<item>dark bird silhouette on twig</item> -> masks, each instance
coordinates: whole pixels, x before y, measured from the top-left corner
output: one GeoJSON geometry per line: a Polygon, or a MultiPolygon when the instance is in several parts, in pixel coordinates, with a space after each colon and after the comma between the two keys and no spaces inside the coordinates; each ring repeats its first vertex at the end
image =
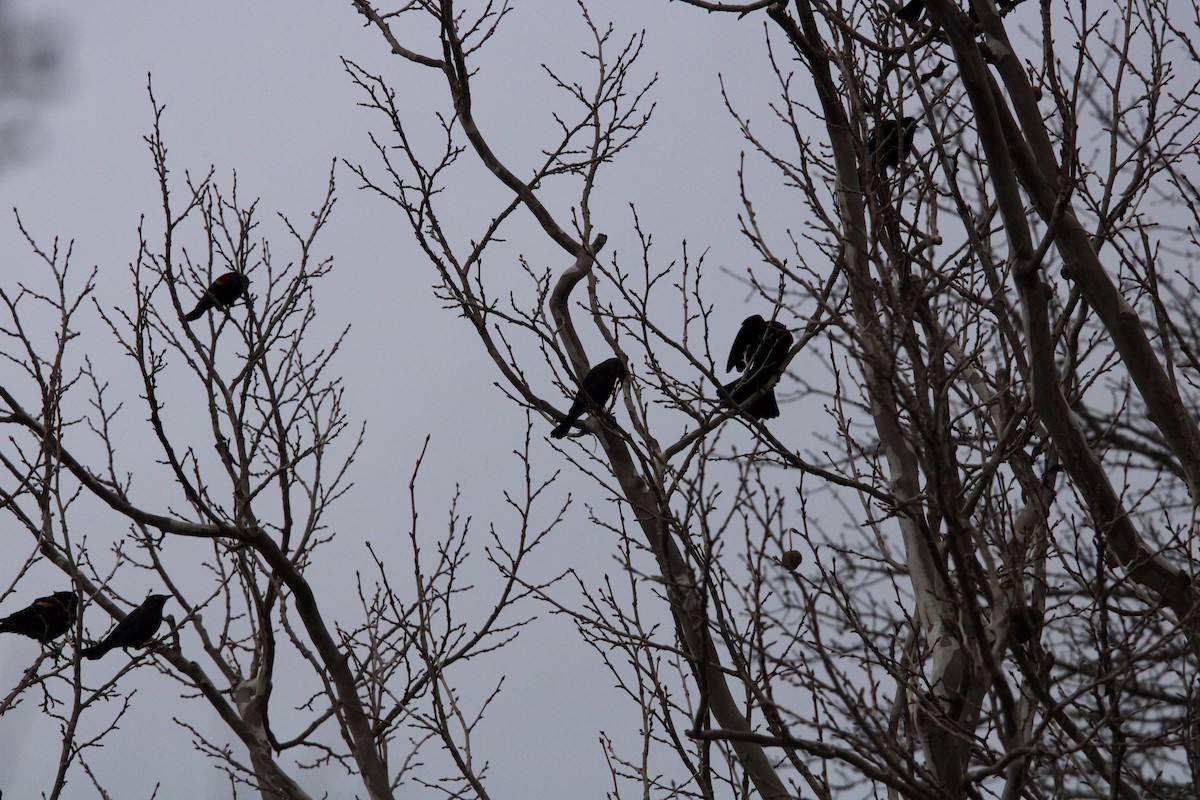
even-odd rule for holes
{"type": "Polygon", "coordinates": [[[904,21],[911,24],[915,24],[925,11],[925,0],[912,0],[894,11],[895,16],[904,21]]]}
{"type": "Polygon", "coordinates": [[[217,277],[203,294],[194,309],[184,317],[189,322],[197,320],[213,307],[224,308],[232,304],[245,293],[250,283],[249,279],[243,274],[239,272],[230,272],[217,277]]]}
{"type": "Polygon", "coordinates": [[[879,122],[868,136],[868,150],[875,168],[899,168],[900,164],[910,155],[918,122],[916,118],[905,116],[900,121],[886,120],[879,122]]]}
{"type": "Polygon", "coordinates": [[[620,358],[614,357],[602,362],[591,368],[584,378],[565,419],[551,431],[551,437],[558,439],[565,437],[573,425],[585,411],[594,414],[603,410],[611,398],[618,384],[628,376],[627,368],[620,358]]]}
{"type": "MultiPolygon", "coordinates": [[[[1006,2],[1003,0],[996,0],[997,13],[1003,15],[1011,8],[1015,6],[1021,0],[1010,0],[1006,2]]],[[[968,15],[972,22],[979,23],[979,19],[974,0],[968,0],[968,15]]]]}
{"type": "Polygon", "coordinates": [[[1039,633],[1044,623],[1044,613],[1034,605],[1021,605],[1009,610],[1008,630],[1013,639],[1020,643],[1028,642],[1039,633]]]}
{"type": "Polygon", "coordinates": [[[140,606],[132,611],[112,629],[110,633],[100,642],[81,651],[81,655],[92,660],[99,659],[111,650],[118,647],[125,648],[144,646],[154,637],[162,623],[164,603],[170,599],[170,595],[158,595],[150,594],[140,606]]]}
{"type": "Polygon", "coordinates": [[[774,391],[774,384],[782,373],[784,364],[793,342],[793,335],[783,324],[775,320],[767,321],[758,314],[745,318],[735,338],[727,362],[727,371],[738,369],[743,370],[743,376],[724,387],[738,405],[743,405],[749,399],[763,390],[760,396],[743,409],[756,419],[772,419],[779,416],[779,409],[774,391]]]}
{"type": "MultiPolygon", "coordinates": [[[[893,9],[894,15],[906,23],[915,24],[926,10],[926,0],[911,0],[897,9],[893,9]]],[[[1003,13],[1017,4],[1021,0],[997,0],[996,4],[998,13],[1003,13]]],[[[967,13],[972,22],[979,23],[978,14],[975,7],[974,0],[967,0],[967,13]]]]}
{"type": "Polygon", "coordinates": [[[0,632],[8,632],[20,634],[44,643],[48,642],[65,634],[75,622],[77,609],[77,598],[75,593],[64,591],[36,599],[31,605],[0,620],[0,632]]]}

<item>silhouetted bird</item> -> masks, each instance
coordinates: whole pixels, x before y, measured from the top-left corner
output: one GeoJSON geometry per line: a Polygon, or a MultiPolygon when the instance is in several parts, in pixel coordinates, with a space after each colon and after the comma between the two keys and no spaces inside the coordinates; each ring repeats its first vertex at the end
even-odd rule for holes
{"type": "Polygon", "coordinates": [[[75,622],[77,607],[77,596],[72,592],[57,592],[52,595],[36,599],[31,605],[0,620],[0,632],[18,633],[44,643],[48,642],[65,634],[75,622]]]}
{"type": "Polygon", "coordinates": [[[229,272],[216,278],[201,297],[196,306],[185,318],[189,322],[197,320],[209,310],[215,307],[223,308],[229,306],[244,294],[250,282],[246,276],[239,272],[229,272]]]}
{"type": "Polygon", "coordinates": [[[900,121],[886,120],[879,122],[868,136],[868,150],[876,167],[897,168],[910,155],[918,121],[916,118],[904,116],[900,121]]]}
{"type": "Polygon", "coordinates": [[[916,23],[925,11],[925,0],[911,0],[909,2],[894,11],[895,16],[908,23],[916,23]]]}
{"type": "Polygon", "coordinates": [[[618,384],[628,376],[627,370],[620,358],[615,357],[604,361],[591,368],[584,378],[581,386],[574,399],[565,419],[551,431],[551,437],[558,439],[565,437],[573,425],[585,411],[593,413],[603,410],[612,396],[618,384]]]}
{"type": "MultiPolygon", "coordinates": [[[[996,5],[998,14],[1004,14],[1010,8],[1016,5],[1021,0],[1010,0],[1008,3],[1003,0],[997,0],[996,5]]],[[[973,22],[978,23],[979,19],[973,0],[968,0],[968,16],[973,22]]]]}
{"type": "MultiPolygon", "coordinates": [[[[893,10],[894,15],[907,23],[915,24],[926,10],[926,0],[909,0],[911,1],[897,9],[893,10]]],[[[1010,0],[1006,2],[1002,0],[997,0],[996,4],[998,13],[1003,13],[1016,4],[1020,0],[1010,0]]],[[[972,22],[979,23],[979,18],[973,0],[967,0],[967,12],[972,22]]]]}
{"type": "Polygon", "coordinates": [[[170,599],[170,595],[156,595],[152,594],[137,608],[132,611],[100,642],[81,651],[81,655],[92,660],[99,659],[111,650],[118,647],[124,648],[145,646],[154,636],[162,623],[164,603],[170,599]]]}
{"type": "Polygon", "coordinates": [[[1044,622],[1044,613],[1034,605],[1023,605],[1009,610],[1008,629],[1010,634],[1017,642],[1024,643],[1029,641],[1039,633],[1044,622]]]}
{"type": "Polygon", "coordinates": [[[784,363],[793,342],[793,336],[783,324],[775,320],[767,321],[760,315],[752,315],[744,320],[734,340],[727,364],[727,372],[736,369],[743,370],[743,376],[724,387],[739,406],[761,390],[766,391],[743,410],[758,419],[774,419],[780,414],[773,385],[782,372],[784,363]]]}

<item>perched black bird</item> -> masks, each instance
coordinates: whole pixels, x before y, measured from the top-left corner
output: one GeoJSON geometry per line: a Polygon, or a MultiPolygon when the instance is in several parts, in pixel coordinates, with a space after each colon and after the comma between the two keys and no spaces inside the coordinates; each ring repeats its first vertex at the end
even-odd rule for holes
{"type": "Polygon", "coordinates": [[[558,439],[565,437],[573,425],[585,411],[593,413],[603,410],[612,396],[618,384],[628,376],[627,368],[620,358],[614,357],[593,366],[584,378],[580,389],[576,395],[565,419],[551,431],[551,437],[558,439]]]}
{"type": "Polygon", "coordinates": [[[869,135],[867,145],[876,168],[899,168],[900,164],[910,155],[918,121],[916,118],[905,116],[900,121],[886,120],[879,122],[869,135]]]}
{"type": "Polygon", "coordinates": [[[1008,631],[1015,641],[1022,643],[1028,642],[1039,633],[1045,621],[1043,612],[1034,605],[1022,605],[1009,610],[1008,631]]]}
{"type": "Polygon", "coordinates": [[[764,393],[745,408],[746,412],[758,419],[772,419],[779,416],[779,409],[773,387],[774,383],[782,373],[784,363],[793,342],[793,336],[783,324],[775,320],[767,321],[761,315],[752,315],[744,320],[734,340],[727,363],[727,371],[738,369],[743,370],[743,376],[724,387],[736,403],[740,405],[765,388],[764,393]]]}
{"type": "MultiPolygon", "coordinates": [[[[1005,0],[997,0],[996,4],[998,14],[1004,14],[1009,9],[1015,6],[1021,0],[1010,0],[1006,3],[1005,0]]],[[[968,15],[972,22],[979,23],[979,18],[973,0],[968,0],[968,15]]]]}
{"type": "Polygon", "coordinates": [[[197,320],[209,310],[215,307],[223,308],[229,306],[244,294],[250,283],[249,279],[243,274],[239,272],[229,272],[216,278],[201,297],[196,306],[185,318],[189,322],[197,320]]]}
{"type": "MultiPolygon", "coordinates": [[[[894,16],[910,24],[915,24],[926,10],[926,0],[911,0],[904,5],[897,9],[893,9],[894,16]]],[[[998,12],[1002,14],[1021,0],[997,0],[996,4],[998,12]]],[[[967,0],[967,13],[972,22],[979,23],[979,18],[973,0],[967,0]]]]}
{"type": "Polygon", "coordinates": [[[77,609],[77,598],[74,592],[57,592],[52,595],[36,599],[31,605],[0,620],[0,632],[17,633],[45,643],[64,635],[75,622],[77,609]]]}
{"type": "Polygon", "coordinates": [[[925,11],[925,0],[912,0],[894,11],[895,16],[908,23],[916,23],[925,11]]]}
{"type": "Polygon", "coordinates": [[[112,649],[119,647],[125,648],[145,646],[154,636],[162,623],[164,603],[170,599],[170,595],[158,595],[150,594],[140,606],[132,611],[100,642],[81,651],[81,655],[92,660],[99,659],[112,649]]]}

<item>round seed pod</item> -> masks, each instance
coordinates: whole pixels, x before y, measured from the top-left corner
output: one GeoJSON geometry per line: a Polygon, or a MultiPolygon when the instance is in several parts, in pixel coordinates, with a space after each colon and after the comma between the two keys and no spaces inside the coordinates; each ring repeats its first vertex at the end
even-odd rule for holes
{"type": "Polygon", "coordinates": [[[793,572],[799,567],[803,560],[802,554],[796,550],[792,549],[784,552],[781,557],[781,562],[786,569],[793,572]]]}

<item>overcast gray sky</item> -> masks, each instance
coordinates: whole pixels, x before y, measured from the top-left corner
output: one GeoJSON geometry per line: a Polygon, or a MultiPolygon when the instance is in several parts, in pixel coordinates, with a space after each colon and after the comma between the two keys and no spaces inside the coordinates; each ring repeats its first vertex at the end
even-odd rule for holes
{"type": "MultiPolygon", "coordinates": [[[[360,99],[338,61],[342,55],[388,77],[416,122],[447,104],[440,76],[389,56],[379,35],[364,27],[348,2],[311,2],[69,3],[58,0],[9,0],[10,14],[51,26],[65,49],[60,93],[35,108],[28,153],[0,173],[0,281],[35,272],[9,210],[15,206],[38,240],[74,240],[76,267],[99,267],[101,304],[126,302],[140,214],[158,231],[157,187],[144,141],[152,120],[145,84],[149,73],[165,113],[164,132],[176,178],[215,166],[218,181],[227,184],[236,169],[242,197],[261,197],[267,225],[276,210],[301,221],[320,201],[333,158],[376,164],[367,133],[380,122],[354,104],[360,99]]],[[[439,534],[447,499],[461,484],[467,513],[504,523],[500,491],[510,486],[524,416],[493,387],[494,372],[462,318],[441,308],[430,288],[436,274],[421,258],[398,211],[357,188],[352,174],[339,165],[339,202],[320,249],[336,257],[336,279],[321,284],[319,329],[329,337],[348,323],[353,326],[339,359],[351,420],[367,420],[369,438],[354,471],[355,489],[332,520],[349,544],[336,552],[345,563],[322,565],[321,578],[334,587],[368,562],[360,539],[386,540],[404,531],[408,504],[403,489],[426,434],[433,436],[422,479],[423,518],[439,534]]],[[[776,88],[763,60],[761,20],[712,16],[660,0],[601,0],[592,11],[626,34],[648,29],[642,78],[658,73],[655,119],[647,136],[603,178],[597,224],[611,237],[609,251],[635,257],[629,203],[635,203],[664,263],[679,256],[685,238],[693,255],[709,247],[710,289],[729,298],[718,319],[731,338],[741,317],[756,310],[738,285],[717,275],[718,266],[741,273],[754,257],[737,232],[736,157],[743,144],[718,95],[719,70],[750,117],[766,122],[776,88]]],[[[480,685],[502,670],[509,679],[480,736],[497,797],[599,796],[608,773],[596,736],[637,728],[636,708],[618,703],[606,676],[563,619],[545,619],[477,673],[480,685]]],[[[476,86],[479,123],[519,174],[535,163],[554,110],[565,107],[539,63],[581,72],[587,33],[572,2],[522,1],[487,53],[476,86]]],[[[169,720],[179,707],[178,686],[149,669],[126,679],[139,690],[132,712],[98,761],[121,797],[149,797],[157,780],[165,783],[159,797],[227,797],[223,779],[190,748],[189,735],[169,720]],[[128,758],[158,755],[148,774],[131,774],[128,758]]],[[[47,788],[58,732],[29,702],[0,720],[0,788],[6,797],[25,798],[47,788]]],[[[539,551],[535,575],[548,576],[575,565],[594,577],[612,568],[612,540],[590,527],[581,501],[551,546],[539,551]]],[[[0,693],[13,684],[38,651],[35,642],[0,636],[0,693]]],[[[478,187],[463,187],[464,229],[475,230],[503,194],[485,174],[478,187]]],[[[513,246],[539,266],[561,266],[561,253],[536,235],[513,246]]],[[[588,483],[568,474],[558,491],[574,490],[584,503],[602,500],[588,483]]],[[[545,473],[564,465],[541,439],[534,450],[545,473]]],[[[99,324],[90,331],[98,358],[113,357],[114,349],[99,324]]],[[[786,411],[775,428],[784,439],[801,426],[786,411]]],[[[91,535],[116,539],[125,531],[117,519],[91,535]]],[[[68,797],[92,795],[78,778],[68,797]]],[[[131,404],[129,424],[143,420],[145,412],[131,404]]],[[[325,785],[340,797],[336,772],[325,785]]],[[[15,552],[26,553],[27,540],[15,540],[15,552]]],[[[128,588],[131,597],[157,587],[128,588]]],[[[117,669],[101,661],[87,669],[117,669]]]]}

